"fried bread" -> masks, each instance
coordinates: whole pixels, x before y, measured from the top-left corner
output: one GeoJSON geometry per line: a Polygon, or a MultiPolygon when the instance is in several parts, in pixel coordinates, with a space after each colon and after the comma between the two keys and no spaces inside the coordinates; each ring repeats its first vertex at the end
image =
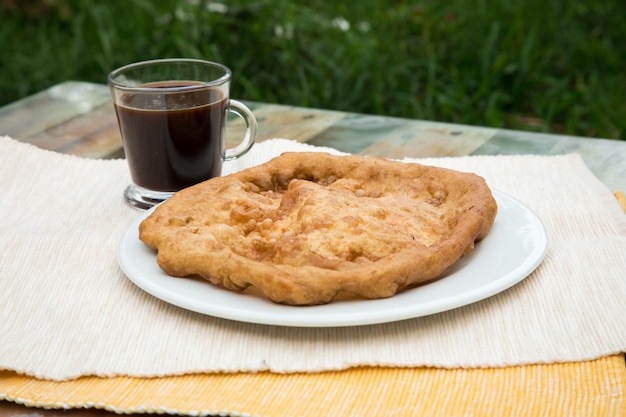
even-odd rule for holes
{"type": "Polygon", "coordinates": [[[430,166],[355,155],[339,156],[315,152],[293,152],[283,154],[263,164],[228,175],[211,179],[178,192],[158,207],[139,226],[139,238],[149,247],[157,250],[157,262],[166,273],[175,277],[199,276],[218,286],[237,291],[253,286],[272,301],[292,305],[311,305],[329,303],[342,292],[367,299],[390,297],[399,292],[438,278],[453,264],[473,250],[475,242],[485,237],[493,224],[497,211],[497,205],[484,179],[478,175],[430,166]]]}

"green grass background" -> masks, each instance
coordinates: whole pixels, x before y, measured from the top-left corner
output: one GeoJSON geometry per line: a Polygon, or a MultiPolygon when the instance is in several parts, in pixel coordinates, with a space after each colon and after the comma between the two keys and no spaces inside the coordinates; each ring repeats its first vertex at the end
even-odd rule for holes
{"type": "Polygon", "coordinates": [[[232,96],[241,99],[466,124],[608,138],[625,139],[626,123],[626,0],[426,0],[418,1],[364,0],[212,0],[0,0],[0,106],[68,79],[104,83],[109,70],[134,61],[165,57],[193,57],[223,62],[234,71],[232,96]]]}

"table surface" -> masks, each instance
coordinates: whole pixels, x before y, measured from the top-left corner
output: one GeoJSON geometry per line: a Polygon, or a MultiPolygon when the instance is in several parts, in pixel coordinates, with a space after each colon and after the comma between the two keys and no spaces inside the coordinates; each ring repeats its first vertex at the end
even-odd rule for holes
{"type": "MultiPolygon", "coordinates": [[[[571,153],[579,153],[592,172],[612,191],[626,190],[626,141],[576,137],[515,131],[379,116],[252,102],[245,102],[253,111],[259,123],[257,142],[273,138],[286,138],[315,145],[332,147],[345,152],[392,158],[412,157],[417,158],[473,155],[522,154],[553,155],[571,153]]],[[[120,158],[124,156],[121,139],[107,85],[71,81],[60,84],[34,95],[0,108],[0,134],[50,150],[90,158],[120,158]]],[[[0,400],[0,417],[53,416],[57,414],[87,416],[109,412],[98,410],[75,410],[71,411],[35,410],[0,400]]],[[[243,125],[235,119],[229,122],[226,139],[227,147],[241,138],[243,125]]]]}
{"type": "MultiPolygon", "coordinates": [[[[612,191],[626,189],[626,141],[565,136],[487,128],[362,114],[251,102],[245,102],[253,111],[259,123],[258,141],[273,138],[285,138],[320,146],[329,146],[345,152],[393,158],[411,157],[415,158],[474,155],[519,154],[534,154],[547,155],[579,153],[592,172],[612,191]]],[[[122,143],[107,85],[78,82],[65,82],[4,107],[0,108],[0,133],[45,149],[91,158],[123,158],[122,143]]],[[[243,125],[234,120],[227,129],[227,146],[242,137],[243,125]]]]}

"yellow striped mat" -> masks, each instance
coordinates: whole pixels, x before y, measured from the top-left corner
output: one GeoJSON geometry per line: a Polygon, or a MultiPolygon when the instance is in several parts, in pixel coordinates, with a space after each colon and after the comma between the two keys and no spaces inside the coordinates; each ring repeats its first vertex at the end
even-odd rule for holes
{"type": "Polygon", "coordinates": [[[96,408],[122,413],[173,413],[195,415],[243,415],[271,417],[346,416],[583,416],[626,416],[626,366],[623,354],[584,362],[482,369],[392,368],[363,367],[315,374],[278,374],[268,373],[204,374],[150,378],[115,377],[111,378],[87,377],[65,382],[46,381],[20,375],[10,371],[0,371],[0,398],[29,406],[44,408],[96,408]]]}

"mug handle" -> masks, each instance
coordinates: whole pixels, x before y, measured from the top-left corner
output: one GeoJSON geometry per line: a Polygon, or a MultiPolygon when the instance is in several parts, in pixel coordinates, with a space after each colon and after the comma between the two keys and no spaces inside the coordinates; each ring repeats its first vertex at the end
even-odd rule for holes
{"type": "Polygon", "coordinates": [[[243,119],[246,125],[246,132],[241,143],[234,148],[226,149],[224,155],[224,161],[227,161],[236,159],[248,152],[255,142],[258,126],[257,121],[251,110],[241,102],[231,99],[228,111],[243,119]]]}

